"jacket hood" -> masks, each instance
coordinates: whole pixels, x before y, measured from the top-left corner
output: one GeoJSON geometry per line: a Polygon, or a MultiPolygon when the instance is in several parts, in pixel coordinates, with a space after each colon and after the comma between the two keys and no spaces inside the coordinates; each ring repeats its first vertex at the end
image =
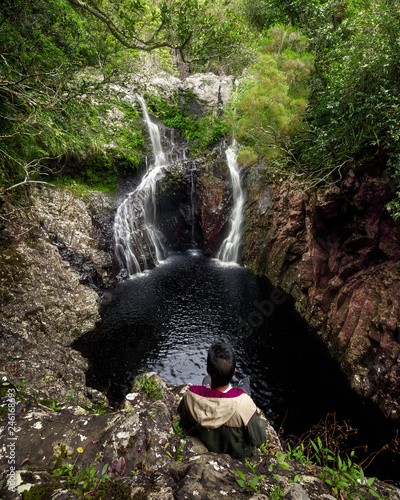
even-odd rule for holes
{"type": "Polygon", "coordinates": [[[186,407],[195,418],[196,421],[202,426],[209,429],[215,429],[227,423],[239,409],[247,395],[242,389],[233,388],[226,393],[222,393],[203,386],[192,386],[186,394],[184,399],[186,407]]]}

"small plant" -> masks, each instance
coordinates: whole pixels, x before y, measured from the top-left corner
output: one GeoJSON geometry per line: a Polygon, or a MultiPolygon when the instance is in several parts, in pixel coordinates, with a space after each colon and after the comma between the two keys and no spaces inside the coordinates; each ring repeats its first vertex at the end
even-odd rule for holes
{"type": "Polygon", "coordinates": [[[276,455],[276,458],[278,462],[278,466],[285,470],[290,470],[291,468],[291,467],[286,461],[287,457],[288,458],[287,454],[278,452],[276,455]]]}
{"type": "Polygon", "coordinates": [[[272,500],[281,500],[282,498],[282,496],[283,488],[279,486],[275,486],[269,493],[269,498],[272,500]]]}
{"type": "Polygon", "coordinates": [[[59,405],[55,402],[57,401],[52,401],[50,405],[50,407],[53,411],[57,412],[61,410],[62,409],[62,405],[59,405]]]}
{"type": "Polygon", "coordinates": [[[173,424],[173,428],[174,436],[176,439],[180,439],[184,438],[185,434],[184,431],[180,425],[179,421],[175,421],[173,424]]]}
{"type": "MultiPolygon", "coordinates": [[[[66,476],[68,487],[76,487],[81,484],[84,490],[88,489],[92,493],[101,482],[112,479],[107,475],[108,464],[104,464],[100,474],[100,478],[96,477],[97,469],[89,465],[86,465],[83,470],[76,470],[76,464],[79,454],[83,453],[83,448],[77,448],[78,454],[73,464],[68,464],[54,469],[53,474],[54,477],[59,477],[66,476]]],[[[94,464],[98,463],[97,458],[94,464]]]]}
{"type": "Polygon", "coordinates": [[[255,471],[255,469],[249,462],[247,458],[245,460],[248,467],[249,467],[253,474],[253,477],[250,482],[245,475],[240,469],[236,468],[238,474],[240,478],[236,480],[239,485],[245,489],[254,489],[254,491],[259,492],[259,488],[258,483],[267,477],[264,475],[257,475],[255,471]]]}
{"type": "Polygon", "coordinates": [[[184,456],[182,455],[182,451],[185,446],[186,442],[181,440],[185,437],[185,432],[179,424],[178,420],[172,424],[172,437],[174,441],[175,451],[174,455],[167,449],[171,443],[166,443],[164,447],[166,452],[168,456],[177,460],[183,460],[184,456]]]}
{"type": "Polygon", "coordinates": [[[339,497],[345,496],[348,500],[353,500],[364,499],[363,494],[367,493],[376,498],[382,498],[372,485],[376,479],[375,477],[366,479],[362,467],[353,462],[355,455],[354,449],[344,460],[340,455],[335,456],[330,449],[324,447],[320,438],[318,436],[317,442],[311,441],[313,447],[315,457],[319,465],[323,466],[323,470],[319,475],[322,480],[331,487],[334,494],[339,497]],[[332,466],[329,465],[333,462],[332,466]]]}
{"type": "Polygon", "coordinates": [[[165,446],[166,453],[172,458],[176,460],[182,460],[185,458],[182,454],[183,449],[186,444],[186,440],[181,441],[185,435],[184,430],[179,426],[179,421],[175,421],[173,424],[172,436],[174,440],[175,452],[173,457],[172,453],[166,449],[169,447],[170,443],[167,442],[165,446]]]}
{"type": "Polygon", "coordinates": [[[18,391],[20,390],[24,391],[27,387],[29,380],[27,379],[22,379],[24,380],[20,380],[14,383],[14,385],[17,389],[18,391]]]}
{"type": "Polygon", "coordinates": [[[145,392],[150,398],[157,400],[162,399],[162,390],[157,380],[148,376],[146,371],[141,377],[136,380],[134,386],[137,390],[141,390],[145,392]]]}
{"type": "Polygon", "coordinates": [[[74,389],[71,389],[70,395],[69,393],[66,397],[66,399],[67,399],[71,402],[77,402],[78,400],[78,399],[75,395],[74,397],[75,391],[74,389]]]}
{"type": "Polygon", "coordinates": [[[167,442],[164,447],[166,451],[166,452],[169,457],[179,461],[184,460],[184,457],[181,452],[186,444],[186,441],[181,441],[183,442],[179,444],[179,447],[176,443],[175,448],[174,456],[167,448],[171,445],[167,442]]]}
{"type": "Polygon", "coordinates": [[[289,445],[287,445],[286,454],[288,459],[291,460],[296,460],[300,462],[300,463],[304,465],[309,466],[312,464],[311,460],[309,459],[305,452],[304,444],[302,442],[301,444],[293,448],[289,445]]]}

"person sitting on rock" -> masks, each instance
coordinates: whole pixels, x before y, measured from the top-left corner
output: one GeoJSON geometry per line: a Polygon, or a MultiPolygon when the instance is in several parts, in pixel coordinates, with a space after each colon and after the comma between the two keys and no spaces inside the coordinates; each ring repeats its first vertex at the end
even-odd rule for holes
{"type": "Polygon", "coordinates": [[[253,455],[256,447],[260,446],[266,439],[266,429],[258,414],[257,408],[250,396],[250,381],[246,378],[239,382],[237,387],[231,387],[231,380],[236,371],[236,359],[234,351],[229,344],[222,342],[216,342],[208,349],[207,364],[207,371],[208,375],[204,378],[202,386],[191,386],[182,399],[178,407],[178,412],[181,417],[181,426],[189,433],[200,438],[204,443],[209,451],[223,454],[228,453],[234,458],[242,459],[253,455]]]}

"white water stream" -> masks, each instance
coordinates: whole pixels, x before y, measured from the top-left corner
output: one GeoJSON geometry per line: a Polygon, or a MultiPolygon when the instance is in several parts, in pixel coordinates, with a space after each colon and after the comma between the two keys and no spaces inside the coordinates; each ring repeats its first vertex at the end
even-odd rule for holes
{"type": "Polygon", "coordinates": [[[237,162],[236,149],[234,145],[226,149],[226,154],[228,166],[232,182],[232,189],[233,205],[230,216],[229,227],[229,232],[220,249],[217,255],[218,259],[224,262],[233,262],[238,263],[239,259],[239,250],[243,228],[243,210],[245,199],[240,177],[240,168],[237,162]]]}
{"type": "MultiPolygon", "coordinates": [[[[156,228],[156,192],[157,184],[164,176],[167,168],[170,164],[163,150],[161,143],[160,131],[157,125],[151,121],[145,102],[141,97],[137,96],[143,111],[143,118],[147,126],[151,141],[154,159],[138,186],[126,197],[117,210],[114,225],[114,232],[116,255],[122,268],[125,269],[129,278],[149,267],[150,262],[158,263],[166,258],[168,253],[163,243],[164,237],[160,230],[156,228]]],[[[232,183],[232,193],[233,203],[229,223],[229,232],[217,255],[217,259],[226,262],[239,262],[239,250],[243,227],[243,217],[244,195],[240,178],[240,169],[236,160],[236,149],[234,145],[225,150],[232,183]]],[[[194,244],[195,194],[194,170],[192,166],[191,177],[191,189],[190,196],[191,202],[192,238],[194,244]]]]}
{"type": "Polygon", "coordinates": [[[143,117],[149,131],[154,157],[154,164],[150,165],[140,184],[126,197],[117,210],[114,226],[114,234],[117,257],[122,267],[126,269],[129,278],[147,268],[147,255],[151,257],[156,264],[165,258],[167,253],[162,241],[164,236],[154,225],[156,218],[156,202],[155,198],[157,182],[163,177],[168,163],[162,148],[159,127],[150,120],[145,102],[141,97],[137,96],[143,111],[143,117]]]}

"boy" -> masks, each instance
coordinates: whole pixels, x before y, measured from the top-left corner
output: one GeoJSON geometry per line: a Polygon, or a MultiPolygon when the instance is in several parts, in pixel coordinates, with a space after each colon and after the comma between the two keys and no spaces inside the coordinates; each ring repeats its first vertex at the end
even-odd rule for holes
{"type": "MultiPolygon", "coordinates": [[[[181,424],[187,431],[200,438],[211,452],[230,454],[234,458],[241,458],[249,457],[254,453],[255,447],[259,447],[266,439],[266,430],[257,413],[257,407],[246,391],[240,388],[232,388],[230,382],[236,370],[236,357],[231,346],[223,342],[216,342],[208,349],[207,364],[207,371],[209,375],[203,381],[203,386],[191,386],[178,406],[178,412],[181,417],[181,424]]],[[[249,392],[249,384],[242,384],[246,388],[249,392]]]]}

